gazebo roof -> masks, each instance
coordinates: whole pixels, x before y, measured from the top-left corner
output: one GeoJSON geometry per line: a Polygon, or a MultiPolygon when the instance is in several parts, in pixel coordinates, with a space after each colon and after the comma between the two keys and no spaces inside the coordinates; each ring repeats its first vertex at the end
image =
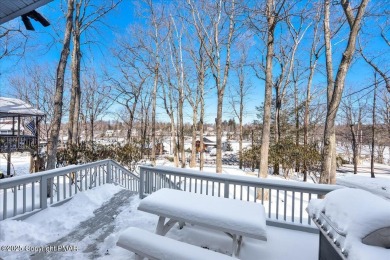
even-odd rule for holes
{"type": "Polygon", "coordinates": [[[1,97],[0,98],[0,118],[8,117],[23,116],[21,117],[28,116],[39,116],[43,117],[45,114],[41,111],[33,107],[29,104],[21,100],[13,98],[1,97]]]}

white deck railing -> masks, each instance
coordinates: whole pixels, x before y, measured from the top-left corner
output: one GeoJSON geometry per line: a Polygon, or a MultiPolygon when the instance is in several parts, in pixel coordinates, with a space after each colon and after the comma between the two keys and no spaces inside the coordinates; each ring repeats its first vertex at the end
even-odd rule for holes
{"type": "Polygon", "coordinates": [[[104,160],[82,165],[74,165],[38,173],[0,180],[0,221],[9,218],[22,219],[43,209],[50,205],[60,204],[68,200],[77,193],[108,183],[116,183],[125,188],[135,192],[142,198],[161,188],[171,188],[213,196],[250,201],[257,203],[262,203],[265,208],[267,216],[267,224],[286,228],[314,232],[318,231],[305,210],[309,201],[319,195],[323,195],[341,187],[336,185],[328,185],[278,180],[262,179],[252,177],[221,174],[169,167],[162,167],[140,166],[140,173],[139,177],[112,160],[104,160]]]}
{"type": "Polygon", "coordinates": [[[169,167],[160,167],[140,166],[140,181],[139,196],[142,198],[161,188],[169,188],[208,195],[256,202],[257,203],[262,203],[265,208],[267,216],[267,224],[292,229],[313,232],[317,232],[317,229],[306,212],[306,207],[311,199],[342,187],[337,185],[328,185],[279,180],[274,180],[245,176],[241,176],[221,174],[169,167]]]}
{"type": "Polygon", "coordinates": [[[0,221],[11,217],[24,218],[41,210],[47,208],[47,206],[65,202],[79,192],[82,192],[91,188],[109,183],[116,183],[134,192],[138,192],[139,184],[139,178],[113,160],[104,160],[80,165],[73,165],[33,174],[18,176],[1,180],[0,185],[0,221]]]}

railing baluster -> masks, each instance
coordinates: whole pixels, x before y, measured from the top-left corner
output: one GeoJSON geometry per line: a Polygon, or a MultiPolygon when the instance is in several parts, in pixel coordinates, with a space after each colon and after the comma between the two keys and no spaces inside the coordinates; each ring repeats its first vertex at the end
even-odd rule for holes
{"type": "Polygon", "coordinates": [[[284,190],[284,221],[288,220],[286,219],[287,211],[287,192],[288,191],[284,190]]]}
{"type": "Polygon", "coordinates": [[[26,194],[26,183],[24,183],[23,186],[23,213],[27,212],[26,211],[26,199],[27,201],[26,194]]]}
{"type": "Polygon", "coordinates": [[[61,177],[57,176],[56,181],[57,179],[57,188],[56,186],[57,194],[57,202],[60,201],[60,185],[59,178],[61,177]]]}
{"type": "Polygon", "coordinates": [[[277,191],[276,206],[276,219],[279,219],[279,189],[275,190],[277,191]]]}
{"type": "Polygon", "coordinates": [[[66,199],[66,175],[61,176],[63,177],[63,199],[66,199]]]}
{"type": "MultiPolygon", "coordinates": [[[[311,219],[308,215],[308,213],[305,214],[308,216],[308,224],[311,225],[311,219]]],[[[313,194],[309,193],[308,194],[309,198],[308,201],[309,203],[311,199],[311,195],[313,194]]]]}
{"type": "Polygon", "coordinates": [[[17,186],[14,186],[14,205],[13,205],[14,207],[13,212],[13,216],[16,216],[17,214],[17,192],[18,194],[17,186]]]}
{"type": "Polygon", "coordinates": [[[85,183],[84,181],[85,185],[85,190],[88,190],[88,181],[89,169],[85,169],[84,172],[84,177],[85,183]]]}
{"type": "Polygon", "coordinates": [[[32,196],[32,212],[35,208],[35,183],[34,181],[31,183],[32,187],[32,192],[31,190],[32,196]]]}
{"type": "MultiPolygon", "coordinates": [[[[50,184],[49,190],[50,188],[50,204],[53,204],[54,192],[54,187],[53,189],[54,185],[54,177],[52,177],[51,179],[50,177],[50,181],[49,184],[50,182],[49,186],[50,184]]],[[[47,180],[49,181],[49,179],[47,180]]]]}
{"type": "Polygon", "coordinates": [[[4,194],[3,195],[3,220],[7,218],[7,193],[8,193],[6,188],[4,189],[3,190],[4,194]]]}
{"type": "Polygon", "coordinates": [[[295,213],[294,215],[295,211],[295,191],[292,191],[292,222],[294,222],[295,218],[295,213]]]}
{"type": "Polygon", "coordinates": [[[300,217],[300,224],[304,223],[303,222],[302,218],[303,206],[303,194],[304,193],[300,192],[300,215],[299,213],[300,217]]]}
{"type": "MultiPolygon", "coordinates": [[[[74,184],[75,189],[75,193],[73,194],[77,194],[78,188],[77,190],[78,182],[79,171],[75,171],[74,184]]],[[[82,189],[81,190],[82,192],[82,189]]]]}
{"type": "Polygon", "coordinates": [[[269,201],[268,210],[269,211],[268,214],[268,218],[271,218],[271,212],[272,196],[272,192],[271,188],[267,189],[269,190],[269,194],[268,197],[269,201]]]}
{"type": "Polygon", "coordinates": [[[262,199],[261,197],[261,202],[264,206],[264,190],[266,189],[262,188],[261,187],[262,199]]]}

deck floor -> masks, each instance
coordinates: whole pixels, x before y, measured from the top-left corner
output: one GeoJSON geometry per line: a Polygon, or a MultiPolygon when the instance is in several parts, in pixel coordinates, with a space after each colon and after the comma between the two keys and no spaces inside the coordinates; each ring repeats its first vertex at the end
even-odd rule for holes
{"type": "MultiPolygon", "coordinates": [[[[140,199],[131,192],[126,190],[122,190],[114,195],[108,202],[104,204],[94,212],[94,217],[82,222],[71,232],[66,236],[45,246],[66,245],[77,245],[79,251],[75,252],[62,252],[38,253],[34,255],[30,255],[30,259],[130,259],[134,259],[134,254],[115,245],[120,233],[128,227],[132,226],[136,226],[153,232],[154,228],[157,223],[157,217],[147,213],[136,210],[140,199]],[[120,223],[118,227],[118,218],[120,223]]],[[[240,255],[240,259],[264,259],[287,260],[294,259],[309,260],[318,258],[318,235],[314,234],[267,226],[268,237],[268,241],[261,241],[248,238],[244,238],[240,255]]],[[[230,254],[231,239],[223,233],[208,230],[195,226],[187,225],[181,230],[174,227],[166,236],[226,254],[230,254]]]]}

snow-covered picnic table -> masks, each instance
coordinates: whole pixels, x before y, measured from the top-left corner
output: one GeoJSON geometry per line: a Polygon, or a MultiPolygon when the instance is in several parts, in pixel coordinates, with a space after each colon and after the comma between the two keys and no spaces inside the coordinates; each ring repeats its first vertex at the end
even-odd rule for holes
{"type": "Polygon", "coordinates": [[[162,189],[155,192],[142,200],[139,205],[138,210],[154,214],[159,216],[156,233],[164,236],[177,221],[181,227],[186,223],[197,225],[223,232],[230,236],[233,239],[232,250],[232,256],[238,256],[239,254],[243,237],[247,237],[267,241],[266,223],[266,219],[264,207],[260,204],[252,202],[242,201],[193,193],[170,189],[162,189]]]}

